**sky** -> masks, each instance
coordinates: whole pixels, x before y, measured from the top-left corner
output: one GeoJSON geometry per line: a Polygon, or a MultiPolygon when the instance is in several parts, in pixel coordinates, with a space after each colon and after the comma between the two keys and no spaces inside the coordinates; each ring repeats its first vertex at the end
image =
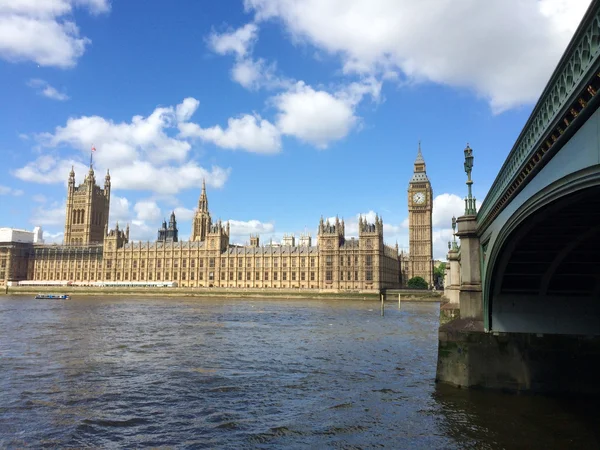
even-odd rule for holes
{"type": "Polygon", "coordinates": [[[132,240],[155,240],[160,223],[175,210],[182,239],[187,239],[204,178],[213,220],[231,221],[232,243],[247,243],[251,233],[260,234],[261,242],[278,242],[284,234],[310,233],[315,238],[320,216],[345,218],[347,237],[357,236],[358,216],[383,216],[385,242],[408,251],[407,189],[420,140],[434,194],[433,224],[434,258],[444,259],[452,234],[450,217],[464,213],[465,180],[463,150],[468,142],[474,151],[473,190],[478,201],[483,200],[585,12],[590,0],[265,0],[180,1],[71,0],[0,0],[0,226],[28,229],[42,225],[47,242],[62,242],[68,174],[73,165],[79,184],[87,173],[92,145],[97,182],[102,183],[108,168],[112,178],[110,225],[130,223],[132,240]]]}

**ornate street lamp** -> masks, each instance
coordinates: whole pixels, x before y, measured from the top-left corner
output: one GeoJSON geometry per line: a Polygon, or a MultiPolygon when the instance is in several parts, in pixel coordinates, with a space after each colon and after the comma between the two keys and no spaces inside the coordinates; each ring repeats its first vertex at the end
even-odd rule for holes
{"type": "Polygon", "coordinates": [[[451,244],[452,244],[452,248],[453,250],[457,250],[458,248],[456,241],[456,229],[457,225],[456,216],[455,218],[453,215],[452,220],[453,240],[451,244]]]}
{"type": "Polygon", "coordinates": [[[473,156],[473,152],[468,143],[464,151],[465,158],[464,167],[465,171],[468,177],[468,179],[466,183],[468,187],[468,196],[465,200],[465,215],[477,215],[476,204],[476,199],[472,195],[472,186],[473,182],[471,178],[474,157],[473,156]]]}

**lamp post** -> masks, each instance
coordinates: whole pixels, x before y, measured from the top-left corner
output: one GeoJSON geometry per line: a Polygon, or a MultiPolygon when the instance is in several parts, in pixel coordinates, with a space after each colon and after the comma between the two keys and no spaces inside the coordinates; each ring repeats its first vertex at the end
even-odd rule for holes
{"type": "Polygon", "coordinates": [[[468,179],[466,183],[468,187],[468,195],[465,199],[465,215],[469,216],[477,214],[476,205],[476,199],[472,195],[472,186],[473,182],[471,178],[474,157],[473,156],[473,152],[468,143],[464,151],[465,158],[464,167],[465,171],[467,175],[468,179]]]}
{"type": "Polygon", "coordinates": [[[451,244],[449,241],[449,246],[452,245],[452,250],[457,250],[458,248],[456,241],[456,231],[457,223],[456,216],[455,218],[453,215],[452,220],[453,240],[451,244]]]}

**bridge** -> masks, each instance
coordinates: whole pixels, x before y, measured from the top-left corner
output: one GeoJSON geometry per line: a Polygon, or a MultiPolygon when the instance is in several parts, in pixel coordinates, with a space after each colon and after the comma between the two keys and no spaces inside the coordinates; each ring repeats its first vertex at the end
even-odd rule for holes
{"type": "Polygon", "coordinates": [[[460,386],[539,391],[600,392],[593,368],[594,359],[600,357],[600,113],[600,2],[594,0],[562,57],[478,211],[471,190],[471,176],[475,151],[468,146],[464,151],[468,190],[464,215],[452,221],[461,245],[455,239],[449,246],[445,291],[449,302],[442,311],[458,310],[459,318],[441,327],[437,380],[460,386]]]}

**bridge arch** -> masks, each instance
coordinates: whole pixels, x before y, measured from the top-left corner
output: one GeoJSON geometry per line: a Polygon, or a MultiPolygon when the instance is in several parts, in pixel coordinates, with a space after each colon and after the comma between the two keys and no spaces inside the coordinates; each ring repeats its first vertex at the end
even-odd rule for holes
{"type": "Polygon", "coordinates": [[[489,251],[484,281],[484,307],[489,331],[558,334],[575,334],[600,335],[600,166],[596,165],[573,173],[552,183],[525,202],[513,213],[502,228],[489,251]]]}

